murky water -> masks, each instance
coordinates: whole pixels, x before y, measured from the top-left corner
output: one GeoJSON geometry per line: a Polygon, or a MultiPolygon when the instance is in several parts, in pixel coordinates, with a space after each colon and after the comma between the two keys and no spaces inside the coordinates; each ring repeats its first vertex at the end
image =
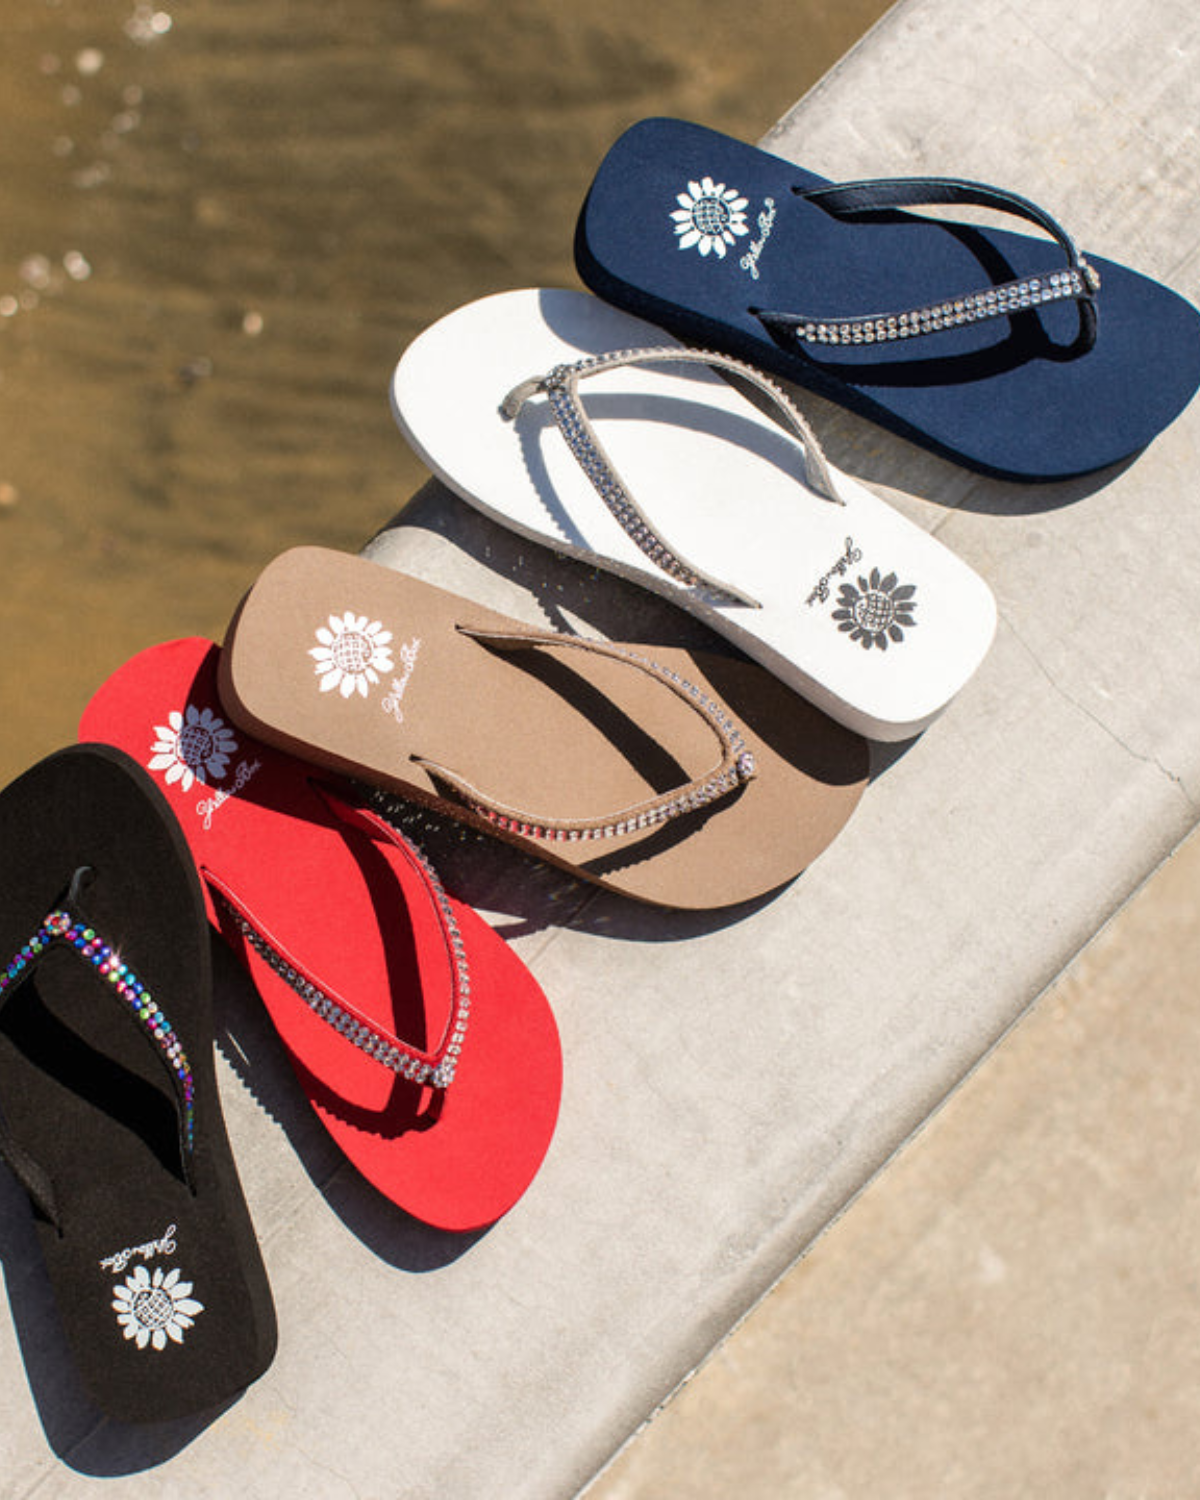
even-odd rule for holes
{"type": "Polygon", "coordinates": [[[570,245],[578,202],[603,151],[625,125],[648,114],[680,114],[750,140],[759,137],[881,13],[883,0],[320,0],[0,0],[0,784],[74,735],[79,713],[94,687],[135,650],[186,633],[219,637],[238,598],[270,556],[302,541],[356,550],[425,479],[392,423],[385,391],[392,366],[406,342],[437,316],[468,299],[520,285],[576,285],[570,245]]]}

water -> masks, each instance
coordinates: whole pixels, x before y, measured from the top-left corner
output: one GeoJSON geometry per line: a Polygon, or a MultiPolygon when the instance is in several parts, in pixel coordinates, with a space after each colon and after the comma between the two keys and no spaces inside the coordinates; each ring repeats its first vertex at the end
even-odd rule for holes
{"type": "Polygon", "coordinates": [[[470,298],[522,285],[576,285],[570,245],[579,200],[607,144],[643,115],[678,114],[756,140],[885,9],[880,0],[472,0],[0,0],[0,561],[0,784],[74,736],[79,713],[96,685],[136,650],[184,634],[220,637],[238,599],[272,555],[300,542],[356,550],[426,478],[393,426],[385,393],[392,365],[407,342],[433,319],[470,298]]]}

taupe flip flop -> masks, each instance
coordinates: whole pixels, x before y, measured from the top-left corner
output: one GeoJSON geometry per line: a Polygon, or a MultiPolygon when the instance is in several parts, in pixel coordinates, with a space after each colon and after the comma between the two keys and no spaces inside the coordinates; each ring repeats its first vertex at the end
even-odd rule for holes
{"type": "Polygon", "coordinates": [[[222,655],[220,691],[228,716],[256,737],[317,763],[458,818],[596,883],[646,902],[704,910],[759,897],[795,877],[834,839],[860,799],[868,771],[868,744],[789,691],[763,668],[738,658],[665,647],[618,644],[535,630],[475,603],[359,557],[308,546],[285,552],[265,569],[231,623],[222,655]]]}

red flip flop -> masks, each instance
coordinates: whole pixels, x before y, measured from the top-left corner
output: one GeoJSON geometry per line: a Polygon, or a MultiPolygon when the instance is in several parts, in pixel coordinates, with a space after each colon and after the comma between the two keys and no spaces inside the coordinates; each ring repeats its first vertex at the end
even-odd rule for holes
{"type": "Polygon", "coordinates": [[[115,744],[149,768],[182,827],[201,875],[209,914],[251,973],[314,1109],[346,1155],[375,1187],[409,1213],[438,1228],[465,1232],[494,1222],[516,1202],[540,1167],[555,1126],[561,1087],[561,1054],[556,1024],[545,996],[521,961],[476,912],[447,896],[423,854],[384,820],[353,802],[349,788],[289,755],[261,744],[226,722],[217,691],[218,646],[191,638],[151,648],[125,663],[94,696],[81,721],[81,738],[115,744]]]}

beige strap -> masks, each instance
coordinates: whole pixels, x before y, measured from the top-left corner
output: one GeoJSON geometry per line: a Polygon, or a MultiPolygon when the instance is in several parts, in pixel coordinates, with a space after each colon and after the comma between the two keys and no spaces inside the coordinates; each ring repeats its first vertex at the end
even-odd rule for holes
{"type": "Polygon", "coordinates": [[[499,802],[450,769],[417,755],[412,759],[449,787],[470,807],[500,830],[540,839],[573,840],[616,837],[667,822],[724,797],[755,775],[755,762],[741,731],[722,706],[680,675],[624,647],[580,637],[533,630],[483,631],[460,625],[458,631],[488,647],[502,651],[536,647],[582,650],[626,663],[655,678],[700,715],[713,732],[722,750],[719,761],[711,771],[690,781],[683,786],[610,815],[587,818],[557,819],[531,814],[499,802]]]}
{"type": "Polygon", "coordinates": [[[807,421],[777,385],[745,362],[715,352],[678,347],[623,350],[557,366],[546,375],[525,380],[511,391],[500,406],[503,417],[513,421],[529,397],[544,392],[562,436],[599,495],[629,537],[653,563],[677,581],[688,586],[707,588],[747,607],[760,608],[760,603],[734,586],[702,571],[667,542],[626,488],[587,415],[578,392],[579,379],[627,365],[659,363],[696,363],[722,369],[752,384],[766,395],[801,444],[806,482],[812,490],[834,503],[842,504],[820,445],[807,421]]]}

